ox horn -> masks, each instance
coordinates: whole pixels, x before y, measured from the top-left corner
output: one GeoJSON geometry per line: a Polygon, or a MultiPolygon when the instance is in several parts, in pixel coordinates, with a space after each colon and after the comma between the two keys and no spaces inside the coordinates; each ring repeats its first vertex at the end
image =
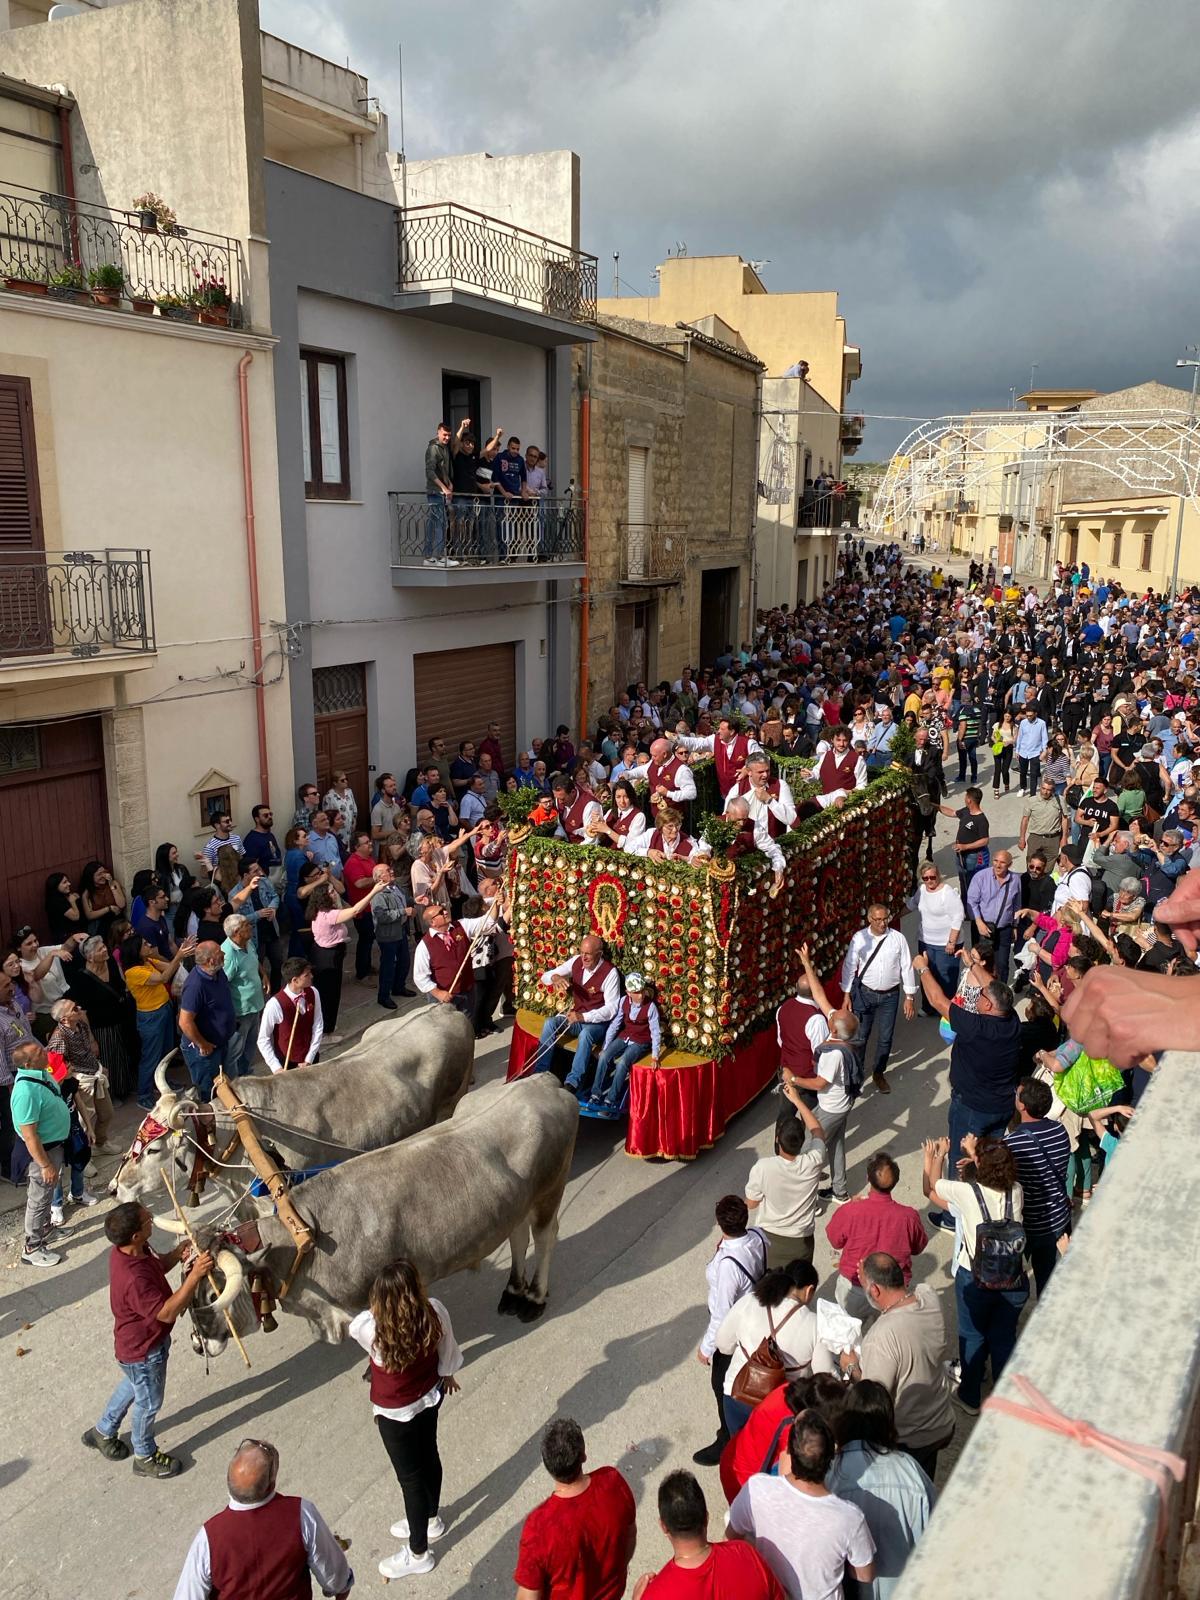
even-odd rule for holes
{"type": "Polygon", "coordinates": [[[213,1311],[219,1311],[228,1307],[241,1291],[245,1276],[243,1264],[234,1252],[227,1250],[219,1250],[216,1256],[216,1266],[224,1278],[225,1285],[214,1301],[210,1302],[209,1309],[213,1311]]]}
{"type": "Polygon", "coordinates": [[[172,1096],[177,1092],[171,1089],[167,1081],[167,1071],[171,1064],[179,1057],[180,1053],[178,1049],[174,1049],[163,1057],[155,1071],[154,1080],[160,1095],[165,1098],[172,1096]]]}

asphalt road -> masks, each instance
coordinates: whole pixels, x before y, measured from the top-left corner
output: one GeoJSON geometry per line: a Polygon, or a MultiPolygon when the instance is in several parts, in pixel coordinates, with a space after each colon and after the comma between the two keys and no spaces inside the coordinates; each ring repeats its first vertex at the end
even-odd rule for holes
{"type": "MultiPolygon", "coordinates": [[[[272,1440],[281,1450],[280,1488],[312,1498],[334,1529],[349,1539],[360,1593],[382,1583],[375,1563],[394,1548],[388,1525],[404,1513],[399,1492],[374,1428],[358,1349],[312,1343],[298,1319],[281,1314],[277,1333],[249,1338],[252,1371],[230,1350],[210,1365],[191,1352],[183,1323],[176,1334],[158,1440],[187,1464],[183,1476],[167,1484],[134,1479],[128,1464],[109,1464],[79,1444],[115,1382],[102,1224],[107,1205],[77,1214],[62,1266],[40,1273],[19,1264],[18,1196],[5,1185],[0,1218],[0,1363],[9,1374],[3,1385],[6,1441],[0,1456],[0,1595],[29,1600],[160,1600],[170,1594],[197,1524],[224,1504],[224,1470],[235,1446],[247,1434],[272,1440]]],[[[445,1402],[440,1431],[449,1530],[433,1573],[419,1582],[424,1596],[509,1595],[519,1530],[524,1514],[549,1491],[538,1455],[539,1432],[554,1415],[573,1415],[585,1429],[591,1463],[615,1463],[631,1482],[639,1504],[639,1547],[633,1573],[659,1567],[668,1553],[654,1514],[656,1483],[713,1436],[713,1408],[707,1374],[694,1353],[706,1321],[704,1267],[714,1245],[713,1203],[723,1194],[741,1189],[752,1161],[769,1149],[776,1102],[767,1094],[740,1115],[715,1149],[684,1165],[629,1159],[617,1126],[583,1121],[563,1210],[547,1315],[529,1328],[495,1313],[508,1262],[499,1258],[438,1285],[466,1355],[461,1394],[445,1402]]],[[[945,1130],[948,1055],[932,1020],[899,1022],[888,1097],[869,1089],[851,1117],[848,1144],[852,1190],[863,1187],[865,1158],[886,1146],[902,1163],[900,1198],[920,1206],[920,1140],[945,1130]]],[[[916,1272],[945,1290],[950,1336],[955,1320],[947,1266],[951,1236],[937,1233],[916,1272]]],[[[993,806],[985,799],[996,837],[1015,837],[1020,812],[1015,797],[993,806]]],[[[503,1075],[507,1034],[479,1052],[479,1081],[503,1075]]],[[[819,1226],[816,1263],[830,1295],[836,1259],[819,1226]]],[[[725,1506],[715,1469],[698,1469],[717,1521],[725,1506]]],[[[938,861],[949,871],[953,824],[944,818],[938,829],[938,861]]],[[[364,1026],[380,1014],[366,997],[351,1008],[348,1020],[364,1026]]]]}

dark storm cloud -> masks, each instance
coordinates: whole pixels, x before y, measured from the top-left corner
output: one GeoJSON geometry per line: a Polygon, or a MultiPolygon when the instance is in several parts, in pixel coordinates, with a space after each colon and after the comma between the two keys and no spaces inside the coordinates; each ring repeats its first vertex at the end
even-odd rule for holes
{"type": "MultiPolygon", "coordinates": [[[[1007,403],[1037,361],[1039,384],[1112,388],[1153,376],[1173,381],[1175,355],[1200,336],[1194,267],[1200,240],[1200,129],[1195,112],[1194,7],[1183,0],[1071,3],[1067,0],[767,0],[672,0],[626,5],[514,0],[494,9],[469,0],[450,10],[362,0],[263,0],[263,26],[367,74],[390,116],[393,146],[400,142],[396,39],[404,37],[407,144],[413,157],[485,149],[500,153],[570,146],[582,156],[585,246],[597,252],[605,289],[619,249],[622,279],[646,292],[653,267],[679,239],[695,254],[730,252],[771,260],[763,275],[772,289],[835,288],[865,367],[853,401],[867,411],[924,415],[1007,403]]],[[[905,425],[873,424],[863,454],[878,456],[896,445],[905,425]]]]}

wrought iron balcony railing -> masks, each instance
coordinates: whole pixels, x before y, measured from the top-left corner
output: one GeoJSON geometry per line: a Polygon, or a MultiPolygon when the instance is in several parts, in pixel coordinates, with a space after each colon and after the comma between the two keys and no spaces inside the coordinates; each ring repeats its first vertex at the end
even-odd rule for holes
{"type": "Polygon", "coordinates": [[[107,654],[147,653],[156,649],[149,552],[144,549],[106,549],[102,551],[73,551],[39,557],[26,553],[0,556],[0,657],[39,656],[86,659],[107,654]]]}
{"type": "Polygon", "coordinates": [[[565,321],[591,324],[596,318],[597,258],[476,211],[448,202],[407,208],[398,215],[398,282],[400,290],[463,289],[565,321]]]}
{"type": "Polygon", "coordinates": [[[621,582],[633,584],[663,584],[681,582],[684,570],[685,544],[683,528],[655,522],[645,523],[618,523],[621,582]]]}
{"type": "Polygon", "coordinates": [[[845,495],[827,492],[808,499],[802,499],[800,511],[800,526],[825,528],[840,527],[844,519],[845,495]]]}
{"type": "Polygon", "coordinates": [[[508,565],[580,563],[583,559],[583,503],[574,497],[506,501],[487,497],[456,496],[451,500],[428,497],[424,491],[393,491],[389,494],[392,530],[392,566],[399,567],[454,565],[466,568],[493,568],[508,565]]]}
{"type": "Polygon", "coordinates": [[[153,213],[113,211],[66,197],[9,185],[0,191],[0,275],[14,287],[27,286],[58,298],[91,301],[93,291],[109,295],[108,304],[128,303],[136,310],[152,315],[157,303],[160,314],[175,319],[242,326],[244,318],[241,247],[238,240],[176,225],[162,228],[153,213]]]}

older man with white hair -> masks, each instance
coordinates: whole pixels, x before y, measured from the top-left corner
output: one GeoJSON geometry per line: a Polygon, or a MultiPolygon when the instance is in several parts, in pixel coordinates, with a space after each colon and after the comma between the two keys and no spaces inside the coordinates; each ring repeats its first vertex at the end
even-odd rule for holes
{"type": "Polygon", "coordinates": [[[782,776],[773,778],[771,774],[771,762],[765,754],[752,754],[747,758],[744,776],[737,780],[725,797],[726,807],[732,799],[746,799],[750,815],[756,825],[762,824],[773,839],[787,832],[796,821],[797,809],[788,783],[782,776]]]}
{"type": "Polygon", "coordinates": [[[656,812],[663,804],[681,808],[696,799],[697,793],[694,774],[676,752],[672,741],[665,737],[654,739],[650,746],[649,761],[628,771],[627,776],[634,781],[645,781],[648,785],[651,810],[656,812]]]}
{"type": "Polygon", "coordinates": [[[232,991],[236,1025],[226,1056],[226,1070],[229,1077],[239,1077],[253,1072],[253,1051],[266,998],[254,936],[254,921],[244,916],[232,913],[222,922],[226,937],[221,946],[224,962],[224,972],[232,991]]]}
{"type": "MultiPolygon", "coordinates": [[[[786,864],[783,853],[769,833],[765,823],[757,821],[751,816],[749,802],[744,798],[734,798],[727,803],[724,816],[738,827],[738,834],[726,853],[731,860],[753,849],[761,851],[767,858],[774,875],[771,897],[778,893],[783,883],[786,864]]],[[[693,860],[711,855],[711,846],[702,839],[691,856],[693,860]]]]}

